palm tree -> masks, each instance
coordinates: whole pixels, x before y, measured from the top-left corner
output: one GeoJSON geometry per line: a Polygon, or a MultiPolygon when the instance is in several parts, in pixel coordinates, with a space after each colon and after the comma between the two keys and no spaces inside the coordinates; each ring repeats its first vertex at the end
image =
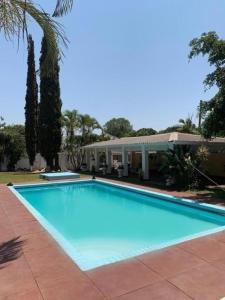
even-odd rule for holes
{"type": "Polygon", "coordinates": [[[187,133],[195,133],[196,131],[196,127],[195,125],[192,121],[192,117],[189,117],[185,119],[180,119],[179,122],[181,125],[181,126],[179,130],[180,132],[187,133]]]}
{"type": "Polygon", "coordinates": [[[75,131],[79,128],[80,122],[80,118],[77,110],[73,110],[71,111],[67,110],[64,112],[63,119],[63,126],[65,127],[67,139],[69,137],[74,137],[75,135],[75,131]]]}
{"type": "Polygon", "coordinates": [[[94,135],[93,133],[95,129],[102,129],[101,125],[100,125],[96,119],[87,114],[83,114],[85,115],[80,115],[80,130],[82,138],[82,144],[85,145],[92,142],[92,139],[94,135]]]}
{"type": "Polygon", "coordinates": [[[63,126],[65,129],[65,135],[66,135],[64,144],[64,148],[67,153],[68,160],[72,165],[74,170],[79,169],[83,161],[85,153],[83,146],[84,146],[93,142],[96,141],[99,136],[93,132],[97,129],[102,129],[100,125],[96,119],[87,114],[79,114],[77,110],[68,111],[68,110],[64,112],[63,119],[63,126]]]}
{"type": "MultiPolygon", "coordinates": [[[[67,46],[68,41],[63,30],[62,26],[57,22],[48,14],[43,10],[38,7],[32,0],[0,0],[0,31],[2,31],[7,41],[8,40],[12,40],[15,36],[19,41],[22,37],[23,39],[28,37],[28,29],[27,16],[31,17],[39,26],[41,28],[49,46],[48,49],[48,54],[46,60],[46,69],[50,74],[54,69],[54,63],[58,56],[61,42],[65,46],[67,46]]],[[[56,6],[55,10],[53,14],[54,17],[61,16],[68,12],[72,8],[73,0],[57,0],[56,6]]],[[[63,54],[61,49],[60,51],[62,55],[63,54]]]]}

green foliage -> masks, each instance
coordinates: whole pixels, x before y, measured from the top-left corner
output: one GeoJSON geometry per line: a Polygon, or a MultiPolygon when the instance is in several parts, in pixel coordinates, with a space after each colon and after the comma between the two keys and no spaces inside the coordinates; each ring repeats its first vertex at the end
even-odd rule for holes
{"type": "Polygon", "coordinates": [[[201,187],[205,184],[205,180],[199,173],[196,168],[200,169],[204,172],[205,171],[203,168],[202,163],[208,159],[209,153],[207,147],[203,146],[199,147],[196,152],[193,152],[190,147],[186,146],[176,146],[173,150],[171,149],[164,153],[163,162],[162,166],[161,166],[160,170],[167,178],[171,178],[175,186],[182,189],[192,188],[193,187],[197,188],[201,187]]]}
{"type": "Polygon", "coordinates": [[[197,108],[198,125],[198,129],[201,133],[202,123],[202,122],[205,118],[207,114],[208,110],[208,102],[206,101],[200,100],[199,104],[197,108]]]}
{"type": "Polygon", "coordinates": [[[171,126],[163,130],[161,130],[157,133],[163,134],[161,133],[168,133],[177,132],[193,134],[197,133],[197,129],[195,125],[192,121],[192,117],[188,117],[185,119],[179,119],[179,123],[181,124],[171,126]]]}
{"type": "Polygon", "coordinates": [[[61,141],[62,137],[61,132],[61,121],[62,123],[61,108],[62,104],[60,96],[59,71],[58,59],[54,64],[55,67],[54,76],[48,77],[44,71],[44,64],[48,50],[48,46],[47,41],[44,36],[42,40],[42,45],[40,61],[40,93],[39,116],[39,147],[41,155],[46,159],[47,165],[50,169],[58,169],[58,153],[61,149],[61,141]]]}
{"type": "Polygon", "coordinates": [[[130,120],[128,120],[124,118],[114,118],[110,120],[104,125],[104,131],[107,133],[111,135],[119,138],[129,136],[132,131],[133,131],[133,128],[129,121],[130,120]]]}
{"type": "Polygon", "coordinates": [[[25,131],[26,149],[29,159],[31,167],[35,159],[35,156],[37,152],[37,141],[38,119],[38,87],[36,79],[35,61],[34,52],[34,43],[32,39],[31,35],[29,35],[28,42],[28,60],[27,62],[28,66],[27,77],[27,88],[25,102],[26,100],[25,111],[25,131]]]}
{"type": "Polygon", "coordinates": [[[169,127],[168,127],[165,129],[161,130],[158,132],[159,134],[168,133],[175,132],[179,131],[180,127],[180,125],[174,125],[169,127]]]}
{"type": "Polygon", "coordinates": [[[80,121],[80,117],[77,110],[71,110],[73,111],[66,110],[63,115],[63,119],[62,123],[65,130],[66,135],[64,143],[64,149],[68,154],[68,159],[73,166],[74,170],[78,169],[81,164],[82,164],[83,156],[81,149],[81,139],[77,137],[76,133],[79,129],[80,121]]]}
{"type": "Polygon", "coordinates": [[[86,114],[85,115],[79,114],[77,110],[71,110],[73,111],[66,110],[63,115],[63,124],[66,136],[65,139],[64,148],[68,154],[68,159],[73,166],[74,170],[78,170],[83,162],[84,154],[82,147],[88,144],[98,141],[102,137],[93,132],[97,129],[102,129],[96,119],[86,114]]]}
{"type": "Polygon", "coordinates": [[[142,136],[153,135],[157,133],[157,131],[152,128],[142,128],[140,129],[135,132],[135,136],[142,136]]]}
{"type": "Polygon", "coordinates": [[[79,128],[81,136],[81,140],[82,146],[96,142],[98,139],[98,135],[94,134],[94,131],[98,129],[102,130],[102,128],[101,126],[96,119],[92,117],[87,114],[82,115],[81,113],[79,116],[79,128]]]}
{"type": "Polygon", "coordinates": [[[164,160],[161,168],[160,169],[165,175],[170,177],[173,178],[175,183],[177,187],[181,188],[185,188],[189,187],[191,183],[191,179],[193,175],[193,170],[191,154],[189,148],[185,147],[177,147],[173,150],[168,150],[164,155],[164,160]]]}
{"type": "Polygon", "coordinates": [[[10,126],[6,126],[2,129],[0,131],[0,162],[2,162],[4,158],[7,158],[8,162],[8,163],[7,167],[9,171],[14,169],[17,162],[25,152],[25,130],[23,125],[12,125],[10,126]]]}
{"type": "Polygon", "coordinates": [[[7,149],[10,142],[10,136],[4,133],[3,130],[0,130],[0,166],[1,168],[1,163],[3,163],[5,158],[6,157],[8,156],[7,149]]]}
{"type": "Polygon", "coordinates": [[[202,133],[206,138],[210,138],[214,136],[220,136],[224,137],[225,135],[225,89],[221,88],[218,93],[214,96],[214,98],[209,101],[208,102],[208,113],[202,125],[202,133]]]}
{"type": "Polygon", "coordinates": [[[224,82],[225,74],[225,40],[219,39],[218,35],[214,32],[210,32],[206,33],[203,33],[200,38],[193,39],[190,43],[191,50],[189,56],[190,60],[191,59],[201,54],[208,57],[208,63],[216,69],[207,75],[204,83],[206,88],[210,88],[215,85],[219,90],[217,94],[209,101],[205,103],[203,108],[205,116],[205,119],[201,126],[201,131],[203,135],[207,138],[209,138],[216,135],[225,136],[225,80],[224,82]]]}
{"type": "Polygon", "coordinates": [[[202,145],[198,147],[196,154],[196,158],[199,165],[201,166],[202,163],[208,160],[209,155],[210,153],[209,154],[209,149],[204,145],[202,145]]]}
{"type": "Polygon", "coordinates": [[[188,133],[193,134],[191,133],[196,133],[196,127],[194,123],[192,121],[192,117],[189,117],[185,119],[180,119],[179,122],[181,125],[181,127],[177,130],[180,132],[184,133],[188,133]]]}

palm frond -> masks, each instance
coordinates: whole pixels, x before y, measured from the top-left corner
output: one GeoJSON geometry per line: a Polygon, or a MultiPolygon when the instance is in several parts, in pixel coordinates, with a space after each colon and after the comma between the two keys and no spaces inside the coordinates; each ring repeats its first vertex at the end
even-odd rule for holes
{"type": "Polygon", "coordinates": [[[11,40],[16,36],[20,41],[20,38],[24,38],[24,32],[27,36],[28,32],[28,26],[26,20],[26,14],[32,18],[39,25],[42,30],[47,42],[48,46],[48,50],[46,58],[45,66],[46,72],[49,76],[54,70],[54,65],[59,56],[63,56],[63,47],[67,47],[68,41],[65,34],[62,26],[57,22],[51,18],[51,16],[41,9],[36,7],[31,0],[0,0],[0,31],[2,31],[5,36],[6,40],[11,40]]]}
{"type": "Polygon", "coordinates": [[[66,14],[72,10],[73,4],[73,0],[57,0],[56,6],[53,14],[53,17],[60,17],[66,14]]]}
{"type": "Polygon", "coordinates": [[[60,55],[64,55],[61,47],[60,49],[61,43],[65,47],[67,47],[68,41],[65,35],[62,25],[52,19],[51,16],[44,11],[37,8],[30,2],[25,3],[24,1],[18,0],[12,0],[16,2],[21,9],[26,11],[39,25],[43,31],[45,37],[48,45],[48,49],[46,57],[46,62],[44,63],[45,69],[49,72],[54,71],[54,65],[60,55]]]}
{"type": "Polygon", "coordinates": [[[17,4],[13,1],[2,0],[0,3],[0,31],[3,31],[4,35],[7,40],[11,40],[13,36],[19,36],[21,31],[23,27],[23,16],[24,18],[23,11],[16,5],[17,4]]]}

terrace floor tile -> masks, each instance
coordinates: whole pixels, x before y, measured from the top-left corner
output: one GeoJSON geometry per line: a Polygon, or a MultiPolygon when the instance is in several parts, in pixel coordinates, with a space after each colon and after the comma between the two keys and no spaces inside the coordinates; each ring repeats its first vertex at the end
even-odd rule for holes
{"type": "Polygon", "coordinates": [[[26,252],[31,251],[38,250],[42,248],[51,247],[55,242],[53,238],[45,231],[39,231],[41,232],[36,232],[24,235],[21,235],[21,237],[25,242],[24,246],[23,247],[23,251],[26,252]]]}
{"type": "Polygon", "coordinates": [[[215,239],[207,237],[202,237],[204,238],[200,238],[188,241],[178,245],[178,247],[199,257],[209,262],[221,259],[225,259],[225,243],[223,243],[215,239]]]}
{"type": "Polygon", "coordinates": [[[191,270],[178,275],[169,279],[168,280],[174,285],[183,291],[184,293],[197,300],[218,300],[225,297],[225,271],[222,271],[207,263],[191,270]]]}
{"type": "Polygon", "coordinates": [[[131,293],[126,294],[119,297],[113,298],[116,300],[190,300],[191,298],[186,295],[180,290],[171,284],[166,281],[162,281],[140,289],[131,293]]]}
{"type": "Polygon", "coordinates": [[[209,236],[213,239],[217,239],[215,240],[225,243],[225,231],[223,231],[221,232],[216,233],[214,234],[209,236]]]}
{"type": "Polygon", "coordinates": [[[143,254],[137,258],[153,270],[158,273],[163,277],[167,278],[174,275],[188,270],[205,262],[201,259],[192,254],[185,251],[177,247],[169,247],[171,248],[164,249],[150,253],[143,254]]]}
{"type": "Polygon", "coordinates": [[[18,223],[26,221],[34,221],[35,219],[28,211],[16,210],[16,209],[12,212],[8,213],[8,216],[11,223],[18,223]]]}
{"type": "Polygon", "coordinates": [[[63,250],[58,247],[60,246],[54,245],[50,246],[52,247],[46,247],[36,250],[30,250],[26,252],[25,251],[25,256],[28,262],[34,276],[37,277],[44,274],[46,271],[63,266],[67,266],[68,265],[72,268],[77,270],[78,268],[64,252],[63,250]]]}
{"type": "Polygon", "coordinates": [[[86,272],[87,274],[98,288],[108,297],[114,297],[122,295],[131,291],[145,286],[156,282],[162,279],[158,275],[136,259],[131,259],[121,262],[112,264],[105,266],[86,272]]]}
{"type": "Polygon", "coordinates": [[[225,271],[225,259],[221,260],[218,260],[211,263],[213,266],[221,270],[225,271]]]}
{"type": "Polygon", "coordinates": [[[40,224],[39,222],[35,220],[30,220],[32,221],[24,221],[19,223],[15,223],[13,226],[14,230],[17,235],[25,235],[33,233],[38,233],[36,232],[44,231],[44,229],[40,224]]]}
{"type": "Polygon", "coordinates": [[[37,286],[34,280],[33,279],[32,274],[26,261],[23,255],[22,256],[13,261],[3,265],[0,270],[0,295],[1,297],[6,296],[8,296],[12,294],[23,293],[29,292],[34,290],[37,286]]]}
{"type": "Polygon", "coordinates": [[[17,236],[14,231],[13,231],[11,226],[7,224],[0,224],[0,244],[4,243],[16,237],[17,236]]]}
{"type": "Polygon", "coordinates": [[[9,296],[4,297],[4,300],[43,300],[43,298],[38,288],[34,290],[29,292],[25,293],[14,294],[9,296]]]}
{"type": "Polygon", "coordinates": [[[75,281],[71,280],[72,281],[62,282],[54,286],[52,286],[48,288],[42,289],[42,294],[44,298],[44,300],[102,300],[106,299],[94,285],[90,283],[84,282],[82,284],[75,281]]]}

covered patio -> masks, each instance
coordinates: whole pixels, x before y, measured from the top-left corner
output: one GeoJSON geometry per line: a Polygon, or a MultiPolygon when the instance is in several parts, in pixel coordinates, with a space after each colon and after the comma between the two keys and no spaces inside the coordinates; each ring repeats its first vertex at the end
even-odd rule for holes
{"type": "Polygon", "coordinates": [[[148,180],[151,176],[151,171],[159,169],[162,162],[162,158],[163,154],[170,149],[174,149],[175,145],[189,145],[192,149],[196,149],[201,145],[205,145],[208,147],[210,155],[207,163],[209,171],[211,175],[225,177],[225,138],[219,138],[217,137],[210,140],[206,140],[199,135],[188,134],[176,132],[169,133],[137,137],[129,137],[99,142],[85,146],[85,162],[87,165],[87,169],[91,171],[94,166],[96,172],[98,172],[101,166],[101,163],[105,163],[107,168],[107,174],[111,174],[113,168],[117,162],[117,167],[122,164],[123,168],[123,176],[125,177],[129,176],[129,173],[141,172],[144,180],[148,180]]]}

